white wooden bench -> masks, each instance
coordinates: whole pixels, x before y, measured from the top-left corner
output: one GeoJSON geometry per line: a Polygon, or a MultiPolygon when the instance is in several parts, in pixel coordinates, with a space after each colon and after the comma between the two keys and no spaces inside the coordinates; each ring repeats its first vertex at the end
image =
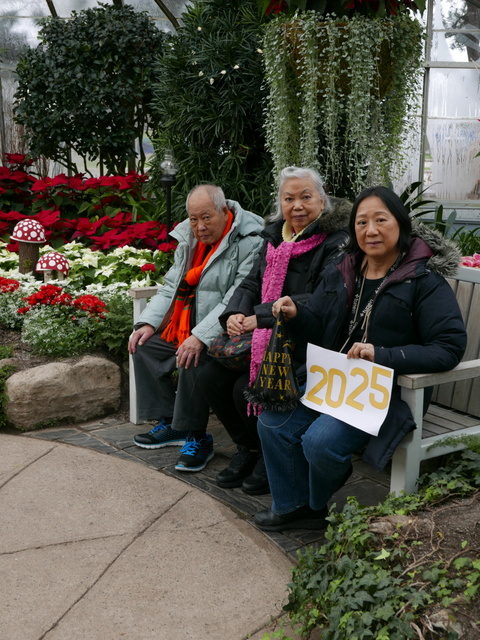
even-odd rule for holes
{"type": "MultiPolygon", "coordinates": [[[[448,372],[433,374],[416,374],[399,376],[398,382],[402,389],[402,396],[410,407],[417,426],[416,430],[406,436],[397,448],[392,460],[391,482],[390,490],[397,493],[403,490],[411,492],[415,491],[420,471],[420,461],[439,456],[463,447],[462,442],[457,445],[442,445],[441,441],[447,436],[454,435],[480,434],[480,328],[480,269],[460,267],[456,277],[449,281],[456,294],[466,326],[468,335],[468,343],[463,361],[454,369],[448,372]],[[424,388],[435,386],[432,402],[426,415],[422,415],[424,388]]],[[[147,302],[159,289],[155,287],[133,288],[128,292],[134,298],[134,323],[136,323],[147,302]]],[[[130,395],[130,422],[139,425],[133,363],[130,355],[129,381],[130,395]]]]}
{"type": "MultiPolygon", "coordinates": [[[[139,287],[131,288],[128,293],[133,299],[133,325],[137,323],[142,312],[146,306],[148,299],[157,293],[159,286],[151,286],[147,287],[139,287]]],[[[131,354],[129,357],[129,393],[130,421],[134,424],[138,424],[143,421],[138,419],[138,410],[133,360],[131,354]]]]}
{"type": "Polygon", "coordinates": [[[399,376],[398,382],[402,389],[402,396],[411,409],[417,429],[406,436],[396,450],[392,460],[391,482],[390,487],[391,492],[399,493],[402,489],[410,493],[416,490],[421,461],[440,456],[464,447],[460,441],[455,445],[442,445],[442,440],[447,436],[476,435],[480,433],[480,269],[460,267],[456,277],[449,280],[458,301],[466,327],[468,337],[467,348],[462,362],[451,371],[435,374],[416,374],[399,376]],[[422,415],[424,388],[435,386],[430,407],[426,415],[422,415]]]}

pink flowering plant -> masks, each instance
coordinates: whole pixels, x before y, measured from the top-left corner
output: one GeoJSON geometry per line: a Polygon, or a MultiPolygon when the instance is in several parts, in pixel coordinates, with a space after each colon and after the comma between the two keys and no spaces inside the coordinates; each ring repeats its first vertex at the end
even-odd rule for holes
{"type": "Polygon", "coordinates": [[[475,268],[480,268],[480,253],[476,253],[472,256],[467,256],[462,258],[461,265],[463,266],[475,268]]]}

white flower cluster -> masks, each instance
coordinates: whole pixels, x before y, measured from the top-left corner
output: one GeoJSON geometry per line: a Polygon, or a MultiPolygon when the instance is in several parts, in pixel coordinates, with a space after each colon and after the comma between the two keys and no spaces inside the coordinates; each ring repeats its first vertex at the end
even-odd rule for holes
{"type": "MultiPolygon", "coordinates": [[[[40,256],[53,250],[63,254],[69,262],[70,268],[69,277],[64,281],[74,288],[80,288],[95,282],[106,284],[121,283],[127,288],[133,285],[137,287],[148,286],[162,282],[164,273],[168,270],[172,260],[159,250],[138,249],[132,246],[118,247],[106,254],[101,251],[94,251],[77,242],[71,242],[54,249],[50,245],[45,245],[40,248],[40,256]],[[147,263],[155,264],[158,270],[152,276],[152,272],[143,273],[140,268],[147,263]]],[[[18,254],[7,250],[7,244],[0,242],[0,271],[4,277],[25,281],[31,280],[37,282],[32,276],[20,274],[18,270],[18,254]]]]}

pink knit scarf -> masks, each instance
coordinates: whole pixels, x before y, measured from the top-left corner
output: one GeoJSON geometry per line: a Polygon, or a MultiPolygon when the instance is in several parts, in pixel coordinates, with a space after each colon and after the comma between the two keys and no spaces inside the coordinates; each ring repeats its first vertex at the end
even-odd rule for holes
{"type": "MultiPolygon", "coordinates": [[[[307,239],[296,242],[282,242],[276,249],[270,242],[267,248],[266,259],[267,265],[263,276],[261,303],[273,302],[281,297],[290,259],[301,255],[313,249],[323,242],[327,235],[326,233],[312,235],[307,239]]],[[[250,385],[255,381],[259,369],[271,335],[272,329],[255,329],[253,334],[251,354],[250,375],[250,385]]]]}

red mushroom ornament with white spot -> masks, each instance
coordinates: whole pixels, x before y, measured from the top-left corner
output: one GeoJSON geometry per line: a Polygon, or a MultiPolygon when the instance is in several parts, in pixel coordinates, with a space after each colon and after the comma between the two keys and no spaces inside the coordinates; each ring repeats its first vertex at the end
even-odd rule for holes
{"type": "Polygon", "coordinates": [[[70,268],[69,262],[65,256],[55,251],[51,251],[41,256],[36,265],[36,272],[44,272],[44,281],[47,282],[54,279],[63,280],[66,276],[67,278],[70,268]]]}
{"type": "Polygon", "coordinates": [[[19,245],[19,269],[20,273],[34,273],[35,266],[39,258],[39,247],[46,242],[45,229],[37,220],[27,218],[18,222],[15,226],[11,235],[11,240],[16,240],[19,245]]]}

